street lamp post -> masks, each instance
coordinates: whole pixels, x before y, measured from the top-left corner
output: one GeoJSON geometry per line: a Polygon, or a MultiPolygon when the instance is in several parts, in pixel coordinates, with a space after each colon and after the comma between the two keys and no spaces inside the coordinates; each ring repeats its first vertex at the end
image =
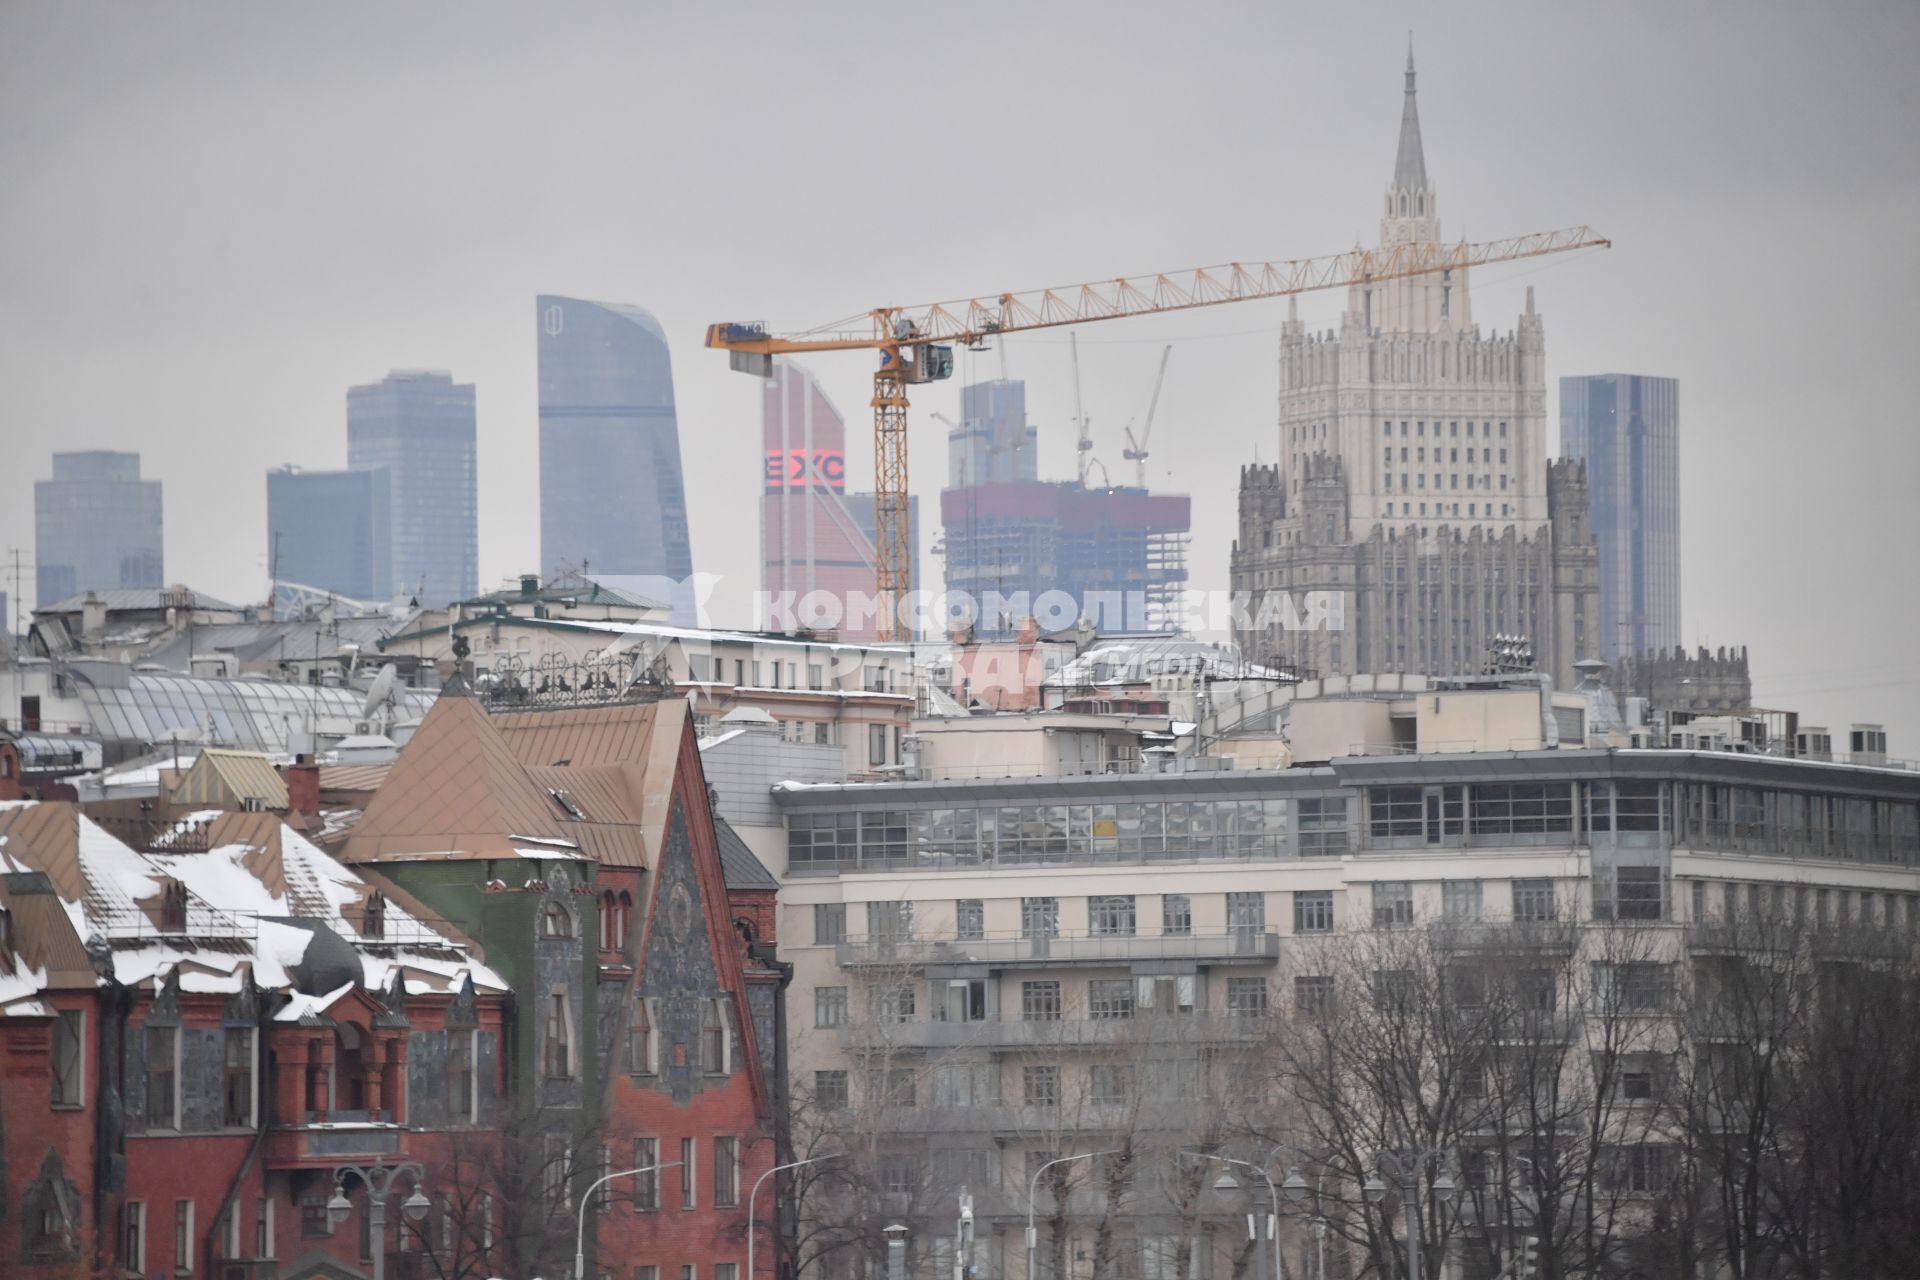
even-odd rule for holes
{"type": "MultiPolygon", "coordinates": [[[[747,1225],[747,1265],[746,1280],[755,1280],[755,1243],[757,1234],[755,1212],[755,1204],[758,1191],[767,1178],[786,1171],[839,1158],[845,1153],[833,1153],[776,1166],[762,1173],[750,1190],[747,1225]]],[[[776,1221],[779,1214],[776,1207],[776,1221]]]]}
{"type": "MultiPolygon", "coordinates": [[[[1400,1180],[1406,1228],[1409,1280],[1422,1280],[1422,1245],[1419,1224],[1417,1175],[1429,1160],[1436,1159],[1440,1153],[1433,1151],[1416,1151],[1397,1156],[1386,1152],[1379,1153],[1381,1161],[1390,1163],[1400,1180]]],[[[1384,1200],[1387,1188],[1377,1172],[1368,1178],[1363,1189],[1367,1202],[1377,1205],[1384,1200]]],[[[1455,1189],[1450,1176],[1442,1169],[1434,1181],[1433,1188],[1436,1204],[1450,1199],[1455,1189]]]]}
{"type": "MultiPolygon", "coordinates": [[[[1035,1280],[1037,1244],[1036,1211],[1037,1185],[1040,1177],[1049,1169],[1055,1166],[1081,1160],[1093,1159],[1103,1155],[1115,1155],[1118,1151],[1109,1150],[1056,1158],[1040,1166],[1029,1179],[1029,1210],[1026,1235],[1027,1273],[1026,1280],[1035,1280]]],[[[1060,1276],[1054,1280],[1064,1280],[1060,1276]]]]}
{"type": "Polygon", "coordinates": [[[345,1192],[345,1182],[349,1175],[359,1178],[367,1188],[369,1199],[368,1208],[372,1258],[372,1280],[384,1280],[386,1204],[395,1183],[403,1173],[412,1181],[413,1191],[401,1205],[408,1221],[419,1223],[432,1206],[420,1189],[424,1176],[424,1168],[418,1162],[404,1162],[390,1167],[377,1161],[371,1166],[338,1165],[334,1170],[335,1191],[325,1206],[330,1223],[337,1226],[352,1210],[345,1192]]]}
{"type": "MultiPolygon", "coordinates": [[[[1316,1247],[1315,1280],[1325,1280],[1325,1246],[1329,1225],[1324,1213],[1322,1198],[1324,1186],[1324,1171],[1317,1172],[1313,1189],[1313,1214],[1311,1225],[1316,1247]]],[[[1297,1204],[1304,1200],[1308,1192],[1308,1186],[1299,1166],[1294,1164],[1281,1186],[1288,1200],[1297,1204]]],[[[1275,1148],[1275,1154],[1284,1148],[1275,1148]]]]}
{"type": "Polygon", "coordinates": [[[666,1168],[679,1167],[681,1162],[675,1161],[610,1173],[602,1176],[593,1182],[582,1197],[579,1210],[573,1275],[575,1280],[584,1280],[584,1225],[586,1214],[595,1194],[601,1186],[617,1178],[657,1172],[666,1168]]]}
{"type": "MultiPolygon", "coordinates": [[[[1273,1216],[1268,1225],[1267,1233],[1271,1240],[1273,1254],[1274,1280],[1286,1280],[1277,1229],[1280,1207],[1279,1196],[1270,1175],[1265,1168],[1252,1162],[1225,1156],[1193,1151],[1183,1151],[1180,1155],[1220,1162],[1224,1164],[1255,1170],[1266,1184],[1269,1193],[1273,1216]]],[[[1215,1190],[1229,1190],[1237,1188],[1238,1184],[1228,1172],[1215,1186],[1215,1190]]]]}

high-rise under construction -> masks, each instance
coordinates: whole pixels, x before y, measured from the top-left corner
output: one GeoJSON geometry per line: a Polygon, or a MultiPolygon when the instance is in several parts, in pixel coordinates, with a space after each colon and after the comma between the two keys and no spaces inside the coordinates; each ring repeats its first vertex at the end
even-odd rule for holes
{"type": "Polygon", "coordinates": [[[1037,478],[1037,430],[1026,421],[1024,382],[1004,379],[973,383],[962,389],[962,421],[949,432],[950,483],[941,496],[946,588],[950,594],[965,593],[977,606],[976,632],[984,636],[1010,632],[1027,613],[1056,631],[1086,621],[1104,631],[1177,631],[1182,614],[1191,505],[1186,495],[1155,494],[1140,486],[1093,487],[1081,481],[1044,481],[1037,478]]]}

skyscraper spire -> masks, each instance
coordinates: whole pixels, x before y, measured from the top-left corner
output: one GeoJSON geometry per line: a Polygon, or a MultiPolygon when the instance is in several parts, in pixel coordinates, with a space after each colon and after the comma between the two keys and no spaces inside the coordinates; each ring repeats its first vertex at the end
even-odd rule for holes
{"type": "Polygon", "coordinates": [[[1412,44],[1410,35],[1405,76],[1404,100],[1394,177],[1392,185],[1396,191],[1412,192],[1425,191],[1428,186],[1418,114],[1415,83],[1416,77],[1412,44]]]}

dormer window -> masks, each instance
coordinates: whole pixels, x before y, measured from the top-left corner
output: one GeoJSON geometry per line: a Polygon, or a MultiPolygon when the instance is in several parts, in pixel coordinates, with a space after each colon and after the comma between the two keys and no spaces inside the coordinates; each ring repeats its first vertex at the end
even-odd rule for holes
{"type": "Polygon", "coordinates": [[[384,923],[385,903],[384,896],[377,891],[370,893],[363,906],[361,924],[362,937],[377,939],[384,937],[384,923]]]}
{"type": "Polygon", "coordinates": [[[570,817],[576,820],[586,820],[586,816],[567,790],[559,788],[549,788],[549,793],[562,810],[570,817]]]}
{"type": "Polygon", "coordinates": [[[160,927],[162,932],[173,933],[185,933],[187,926],[187,893],[184,885],[177,881],[169,881],[164,884],[160,912],[160,927]]]}

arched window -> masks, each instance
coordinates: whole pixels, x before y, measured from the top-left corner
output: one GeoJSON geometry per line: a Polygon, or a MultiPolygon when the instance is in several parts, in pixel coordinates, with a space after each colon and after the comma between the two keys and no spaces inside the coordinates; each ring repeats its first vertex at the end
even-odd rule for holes
{"type": "Polygon", "coordinates": [[[565,906],[558,902],[550,901],[545,906],[541,917],[540,936],[544,938],[569,938],[573,936],[573,920],[565,906]]]}
{"type": "Polygon", "coordinates": [[[633,904],[632,894],[622,889],[617,895],[616,914],[616,929],[615,948],[624,950],[628,938],[633,904]]]}
{"type": "Polygon", "coordinates": [[[604,952],[617,950],[619,946],[616,897],[611,890],[601,894],[599,917],[599,949],[604,952]]]}

